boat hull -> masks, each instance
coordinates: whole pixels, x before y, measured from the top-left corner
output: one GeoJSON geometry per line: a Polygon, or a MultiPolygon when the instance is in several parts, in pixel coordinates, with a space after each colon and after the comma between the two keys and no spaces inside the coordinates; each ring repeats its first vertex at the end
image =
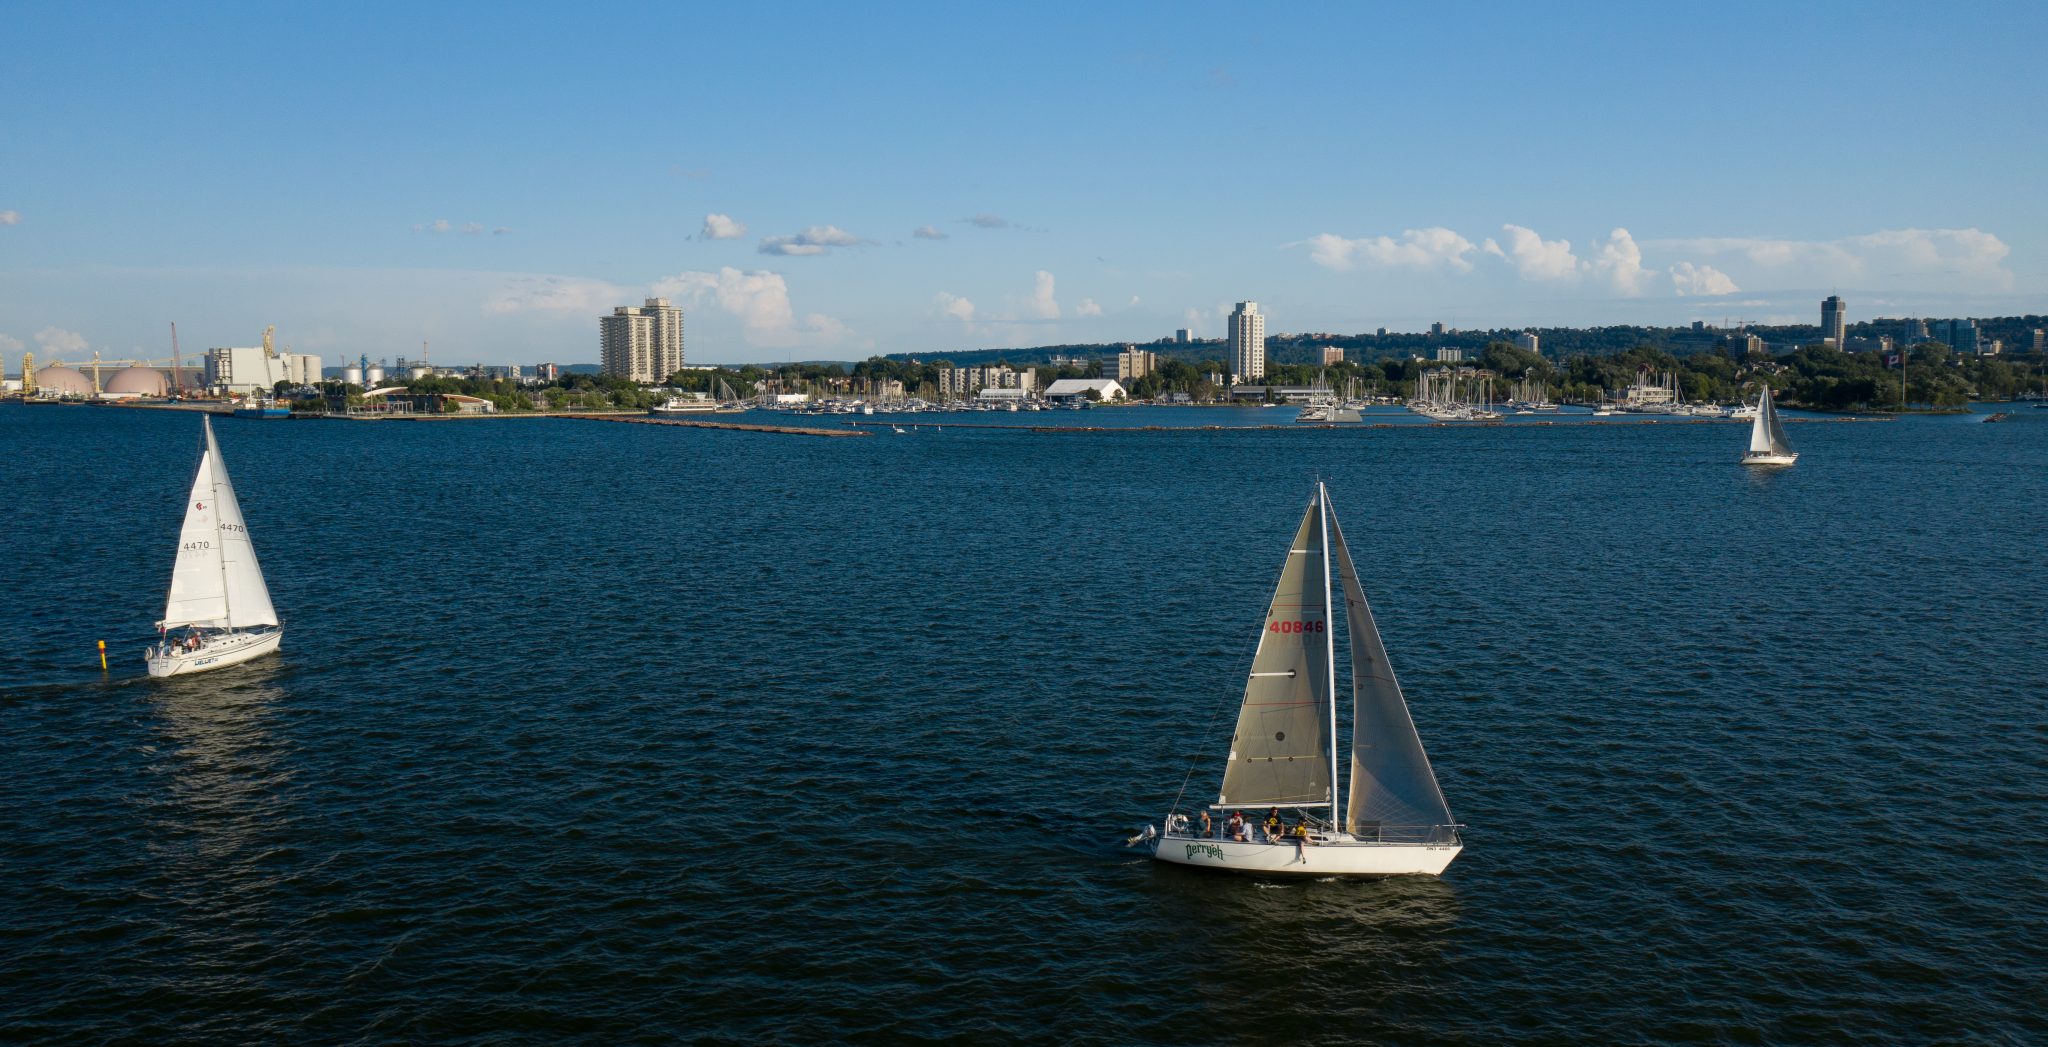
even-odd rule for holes
{"type": "Polygon", "coordinates": [[[1439,875],[1462,850],[1462,843],[1429,844],[1354,842],[1312,843],[1299,848],[1292,841],[1279,843],[1243,842],[1214,838],[1167,836],[1159,838],[1152,853],[1155,859],[1169,863],[1265,876],[1374,877],[1405,875],[1439,875]]]}
{"type": "Polygon", "coordinates": [[[1780,454],[1764,453],[1748,453],[1742,458],[1741,464],[1748,466],[1792,466],[1798,457],[1797,453],[1780,454]]]}
{"type": "Polygon", "coordinates": [[[197,651],[149,649],[145,656],[149,676],[156,677],[185,675],[237,665],[277,651],[281,642],[282,628],[261,632],[226,635],[210,639],[197,651]]]}

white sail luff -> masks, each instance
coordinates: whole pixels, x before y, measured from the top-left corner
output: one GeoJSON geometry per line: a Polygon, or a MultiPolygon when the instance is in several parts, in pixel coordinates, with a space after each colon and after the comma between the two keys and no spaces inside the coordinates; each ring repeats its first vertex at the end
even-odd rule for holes
{"type": "Polygon", "coordinates": [[[248,628],[280,624],[267,587],[230,478],[215,441],[209,420],[205,428],[215,487],[215,496],[221,509],[215,520],[220,536],[222,572],[229,628],[248,628]]]}
{"type": "Polygon", "coordinates": [[[1335,634],[1331,587],[1328,583],[1330,559],[1330,513],[1326,486],[1318,481],[1319,528],[1322,545],[1323,596],[1324,650],[1328,691],[1328,742],[1330,777],[1330,819],[1333,827],[1338,825],[1340,798],[1337,758],[1336,695],[1336,675],[1334,663],[1334,640],[1335,634]]]}

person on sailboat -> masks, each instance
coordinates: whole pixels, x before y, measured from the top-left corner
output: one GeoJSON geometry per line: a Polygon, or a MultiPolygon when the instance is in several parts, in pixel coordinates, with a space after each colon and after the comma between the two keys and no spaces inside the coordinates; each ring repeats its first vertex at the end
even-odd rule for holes
{"type": "Polygon", "coordinates": [[[1305,864],[1305,847],[1308,842],[1308,825],[1305,817],[1300,821],[1298,821],[1291,831],[1291,835],[1297,847],[1297,860],[1305,864]]]}
{"type": "Polygon", "coordinates": [[[1241,811],[1233,811],[1226,825],[1227,836],[1232,840],[1240,842],[1247,842],[1246,824],[1241,811]]]}
{"type": "Polygon", "coordinates": [[[1201,838],[1209,838],[1212,834],[1212,820],[1208,811],[1204,809],[1200,811],[1201,838]]]}
{"type": "Polygon", "coordinates": [[[1269,809],[1269,814],[1264,823],[1264,827],[1268,842],[1278,843],[1282,839],[1283,825],[1277,806],[1269,809]]]}

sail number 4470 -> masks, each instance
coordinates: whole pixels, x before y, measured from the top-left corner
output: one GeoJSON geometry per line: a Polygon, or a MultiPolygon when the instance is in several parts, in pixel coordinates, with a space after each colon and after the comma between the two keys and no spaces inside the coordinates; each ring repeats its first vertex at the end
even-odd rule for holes
{"type": "Polygon", "coordinates": [[[1318,620],[1309,621],[1299,620],[1290,621],[1284,620],[1276,620],[1269,624],[1268,631],[1276,633],[1323,633],[1325,629],[1325,622],[1318,620]]]}

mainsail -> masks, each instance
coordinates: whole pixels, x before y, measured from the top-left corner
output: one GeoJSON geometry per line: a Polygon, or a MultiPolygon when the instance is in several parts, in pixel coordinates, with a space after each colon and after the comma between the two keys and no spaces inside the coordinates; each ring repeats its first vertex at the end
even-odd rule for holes
{"type": "Polygon", "coordinates": [[[204,419],[205,446],[187,503],[162,627],[246,628],[279,624],[210,422],[204,419]]]}
{"type": "Polygon", "coordinates": [[[1359,582],[1333,508],[1329,511],[1329,526],[1344,599],[1350,649],[1354,710],[1349,793],[1343,828],[1352,834],[1368,836],[1397,827],[1410,830],[1453,824],[1448,805],[1435,778],[1359,582]]]}
{"type": "Polygon", "coordinates": [[[1753,454],[1765,454],[1784,455],[1791,452],[1772,400],[1770,387],[1766,384],[1762,390],[1759,408],[1753,425],[1749,450],[1753,454]]]}
{"type": "Polygon", "coordinates": [[[1328,805],[1332,803],[1330,713],[1332,691],[1328,658],[1328,567],[1320,503],[1311,503],[1292,541],[1264,621],[1263,631],[1248,679],[1217,806],[1240,807],[1328,805]]]}

